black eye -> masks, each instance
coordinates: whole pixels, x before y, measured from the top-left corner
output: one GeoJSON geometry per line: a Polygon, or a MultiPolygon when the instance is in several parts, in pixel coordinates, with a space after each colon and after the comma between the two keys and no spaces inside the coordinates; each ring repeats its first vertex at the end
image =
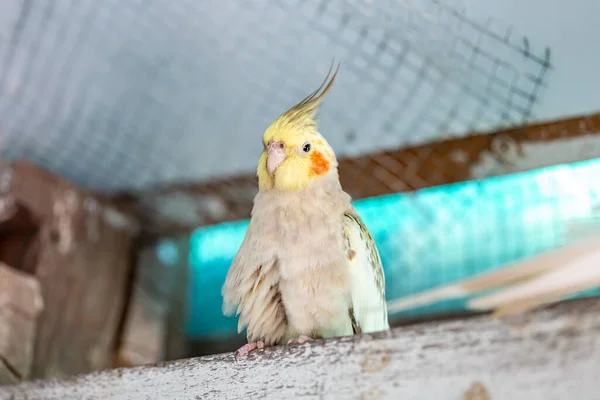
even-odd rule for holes
{"type": "Polygon", "coordinates": [[[310,143],[306,143],[305,145],[304,143],[303,149],[302,147],[303,152],[307,153],[310,152],[311,148],[311,144],[310,143]]]}

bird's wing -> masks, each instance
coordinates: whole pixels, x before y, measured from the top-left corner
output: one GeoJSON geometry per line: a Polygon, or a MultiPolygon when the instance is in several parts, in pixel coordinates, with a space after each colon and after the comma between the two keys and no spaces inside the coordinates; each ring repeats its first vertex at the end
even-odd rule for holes
{"type": "Polygon", "coordinates": [[[354,331],[358,333],[376,332],[389,329],[385,297],[385,279],[381,261],[375,242],[369,230],[356,212],[345,212],[343,220],[343,233],[346,246],[348,263],[350,268],[352,308],[349,312],[353,322],[354,331]]]}
{"type": "Polygon", "coordinates": [[[268,237],[260,233],[260,227],[255,221],[251,220],[244,239],[232,262],[222,289],[223,303],[223,311],[225,315],[231,315],[235,312],[239,316],[238,325],[238,333],[246,328],[249,343],[261,340],[268,344],[278,343],[284,335],[287,328],[285,312],[279,290],[279,271],[276,257],[268,237]]]}

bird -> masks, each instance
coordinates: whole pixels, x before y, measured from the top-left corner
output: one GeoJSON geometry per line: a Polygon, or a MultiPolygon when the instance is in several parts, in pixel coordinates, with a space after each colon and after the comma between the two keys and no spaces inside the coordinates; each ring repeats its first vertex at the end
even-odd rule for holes
{"type": "Polygon", "coordinates": [[[317,110],[335,81],[340,65],[333,72],[333,61],[326,77],[318,88],[301,101],[279,116],[262,134],[263,149],[257,166],[258,192],[253,201],[251,216],[244,238],[230,265],[222,290],[223,303],[222,310],[225,316],[238,316],[238,333],[246,329],[247,343],[235,352],[236,358],[266,346],[295,343],[302,344],[312,340],[389,330],[385,296],[385,278],[379,253],[372,235],[352,204],[351,196],[340,185],[336,153],[317,128],[317,110]]]}
{"type": "Polygon", "coordinates": [[[493,318],[504,318],[524,314],[578,294],[586,290],[597,288],[600,284],[600,233],[594,230],[585,234],[569,235],[564,245],[500,267],[490,272],[484,273],[412,295],[388,301],[387,307],[390,314],[451,299],[469,298],[466,302],[466,309],[475,312],[490,312],[493,318]]]}

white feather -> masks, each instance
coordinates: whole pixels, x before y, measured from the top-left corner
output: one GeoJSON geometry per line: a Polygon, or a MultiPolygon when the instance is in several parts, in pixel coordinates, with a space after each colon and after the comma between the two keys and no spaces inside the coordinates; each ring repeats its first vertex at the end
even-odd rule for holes
{"type": "Polygon", "coordinates": [[[361,227],[354,221],[349,219],[346,225],[346,230],[350,243],[351,248],[355,253],[353,258],[349,260],[351,287],[351,297],[355,319],[361,328],[363,333],[381,331],[389,329],[385,297],[384,293],[381,293],[376,283],[376,268],[381,268],[381,265],[371,265],[367,244],[361,237],[361,227]]]}

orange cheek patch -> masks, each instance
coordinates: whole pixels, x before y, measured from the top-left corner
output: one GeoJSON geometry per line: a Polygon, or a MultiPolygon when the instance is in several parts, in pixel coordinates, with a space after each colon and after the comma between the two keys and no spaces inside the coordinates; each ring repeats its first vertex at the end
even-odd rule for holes
{"type": "Polygon", "coordinates": [[[310,173],[311,176],[317,175],[317,176],[325,174],[329,170],[330,166],[329,162],[320,151],[313,151],[310,156],[311,160],[311,164],[310,173]]]}

